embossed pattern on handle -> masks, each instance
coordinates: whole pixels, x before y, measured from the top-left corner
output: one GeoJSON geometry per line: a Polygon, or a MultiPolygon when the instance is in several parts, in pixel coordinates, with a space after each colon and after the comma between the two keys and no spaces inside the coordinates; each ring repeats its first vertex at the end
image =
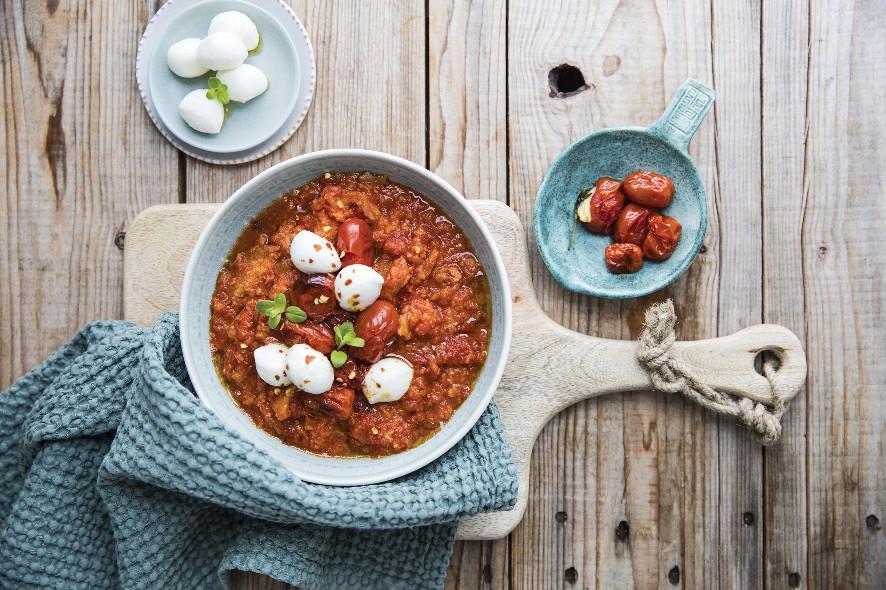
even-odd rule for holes
{"type": "Polygon", "coordinates": [[[693,79],[687,79],[679,88],[663,114],[649,129],[651,133],[667,141],[682,151],[686,151],[690,141],[713,105],[715,98],[714,90],[703,84],[693,79]]]}

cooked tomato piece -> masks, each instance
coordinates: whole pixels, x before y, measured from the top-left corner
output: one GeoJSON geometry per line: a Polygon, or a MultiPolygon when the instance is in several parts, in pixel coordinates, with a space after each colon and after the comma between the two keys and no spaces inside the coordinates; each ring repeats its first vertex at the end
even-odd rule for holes
{"type": "Polygon", "coordinates": [[[669,258],[675,249],[681,237],[681,224],[674,218],[667,216],[656,214],[651,217],[649,224],[648,232],[643,243],[643,252],[646,257],[652,260],[660,261],[669,258]]]}
{"type": "Polygon", "coordinates": [[[295,298],[295,304],[303,310],[311,320],[321,321],[337,310],[337,303],[334,292],[334,278],[332,274],[323,274],[309,275],[302,286],[297,285],[294,289],[298,293],[295,298]]]}
{"type": "Polygon", "coordinates": [[[633,244],[618,243],[610,244],[605,250],[605,262],[608,269],[612,272],[618,274],[637,272],[643,266],[643,253],[639,246],[633,244]]]}
{"type": "Polygon", "coordinates": [[[351,218],[346,220],[339,225],[336,241],[336,247],[340,254],[344,253],[342,259],[342,267],[354,264],[372,265],[374,258],[374,247],[372,239],[372,232],[368,224],[361,218],[351,218]]]}
{"type": "Polygon", "coordinates": [[[670,178],[654,172],[648,172],[640,170],[629,173],[623,183],[623,189],[625,193],[633,202],[650,207],[659,208],[666,207],[671,203],[675,190],[674,184],[670,178]]]}
{"type": "Polygon", "coordinates": [[[633,203],[628,203],[621,211],[615,222],[613,232],[613,241],[616,243],[627,243],[634,244],[638,246],[642,245],[648,230],[649,220],[654,212],[652,209],[633,203]]]}
{"type": "Polygon", "coordinates": [[[361,348],[354,349],[353,354],[359,359],[372,363],[381,359],[385,351],[385,347],[396,334],[399,324],[399,315],[394,305],[387,301],[379,299],[359,314],[355,324],[355,331],[357,335],[365,340],[365,345],[361,348]]]}

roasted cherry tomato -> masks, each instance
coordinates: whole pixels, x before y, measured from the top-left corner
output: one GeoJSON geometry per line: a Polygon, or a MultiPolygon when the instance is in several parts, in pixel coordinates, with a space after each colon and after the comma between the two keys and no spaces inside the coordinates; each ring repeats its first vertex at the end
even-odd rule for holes
{"type": "Polygon", "coordinates": [[[580,203],[577,213],[584,226],[593,233],[605,235],[609,233],[613,223],[624,205],[625,196],[621,189],[621,183],[614,179],[604,177],[597,180],[592,194],[580,203]]]}
{"type": "Polygon", "coordinates": [[[322,354],[329,354],[335,347],[335,339],[334,332],[327,325],[310,322],[294,323],[286,321],[283,328],[284,333],[290,333],[295,334],[301,337],[305,340],[307,344],[322,354]]]}
{"type": "Polygon", "coordinates": [[[650,219],[647,234],[643,244],[643,253],[648,259],[660,261],[670,257],[676,247],[681,235],[681,224],[674,218],[658,214],[653,214],[650,219]]]}
{"type": "Polygon", "coordinates": [[[297,306],[304,310],[309,319],[320,321],[336,311],[337,303],[334,291],[334,277],[330,274],[315,274],[307,277],[304,282],[304,286],[298,291],[295,300],[297,306]]]}
{"type": "Polygon", "coordinates": [[[650,207],[659,208],[669,205],[672,200],[675,190],[672,179],[657,173],[638,170],[627,175],[623,183],[623,190],[629,199],[639,204],[650,207]]]}
{"type": "Polygon", "coordinates": [[[357,218],[350,218],[340,224],[336,240],[336,246],[339,253],[344,252],[342,259],[342,267],[354,264],[360,264],[372,266],[374,259],[374,249],[371,229],[363,219],[357,218]]]}
{"type": "Polygon", "coordinates": [[[379,299],[359,314],[355,324],[355,331],[357,335],[365,340],[365,346],[353,349],[354,356],[368,362],[376,362],[383,356],[386,344],[396,335],[399,324],[399,315],[394,305],[388,301],[379,299]]]}
{"type": "Polygon", "coordinates": [[[615,222],[613,232],[613,241],[616,243],[627,243],[634,244],[638,246],[642,245],[646,235],[650,217],[656,212],[646,207],[632,203],[628,203],[620,212],[615,222]]]}
{"type": "Polygon", "coordinates": [[[615,243],[606,247],[604,257],[607,268],[613,273],[619,274],[636,272],[643,266],[643,253],[639,246],[633,244],[623,243],[615,243]]]}

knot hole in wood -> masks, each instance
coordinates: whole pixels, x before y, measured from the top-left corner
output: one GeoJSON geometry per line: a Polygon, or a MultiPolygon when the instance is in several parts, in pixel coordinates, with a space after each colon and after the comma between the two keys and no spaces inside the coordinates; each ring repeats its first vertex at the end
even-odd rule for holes
{"type": "Polygon", "coordinates": [[[589,88],[581,71],[575,66],[565,63],[550,69],[548,76],[550,91],[551,98],[566,98],[579,93],[589,88]]]}

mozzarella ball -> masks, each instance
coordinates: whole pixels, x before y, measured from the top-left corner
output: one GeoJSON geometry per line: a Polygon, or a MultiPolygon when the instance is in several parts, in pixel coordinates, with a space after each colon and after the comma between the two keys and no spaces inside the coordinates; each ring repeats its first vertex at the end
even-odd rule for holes
{"type": "Polygon", "coordinates": [[[312,232],[303,230],[294,236],[290,246],[290,253],[293,264],[300,271],[308,274],[333,273],[341,268],[341,261],[337,252],[331,242],[312,232]]]}
{"type": "Polygon", "coordinates": [[[188,38],[171,45],[167,53],[167,64],[171,71],[178,76],[186,78],[191,78],[201,76],[209,70],[197,61],[197,48],[200,42],[199,38],[188,38]]]}
{"type": "Polygon", "coordinates": [[[189,126],[199,132],[210,134],[216,134],[220,132],[224,121],[224,106],[216,100],[207,98],[206,94],[208,90],[204,88],[192,91],[186,95],[178,105],[179,113],[189,126]]]}
{"type": "Polygon", "coordinates": [[[344,309],[354,312],[360,311],[368,307],[378,299],[385,279],[371,267],[361,264],[354,264],[346,267],[337,275],[334,282],[335,294],[340,306],[344,309]]]}
{"type": "Polygon", "coordinates": [[[264,73],[258,68],[250,64],[244,63],[234,69],[219,71],[216,76],[227,86],[230,99],[239,102],[244,103],[258,96],[266,91],[268,87],[268,80],[264,73]]]}
{"type": "Polygon", "coordinates": [[[211,70],[225,70],[235,68],[243,63],[247,56],[247,50],[240,38],[229,32],[217,32],[209,35],[198,43],[196,58],[200,65],[211,70]]]}
{"type": "Polygon", "coordinates": [[[293,385],[310,394],[321,394],[331,389],[334,379],[334,371],[329,359],[324,355],[306,344],[296,344],[289,349],[286,362],[287,374],[293,385]]]}
{"type": "Polygon", "coordinates": [[[413,377],[413,368],[409,363],[399,357],[391,356],[382,359],[373,364],[365,375],[363,386],[363,392],[369,403],[374,404],[382,402],[391,402],[401,399],[409,388],[413,377]]]}
{"type": "Polygon", "coordinates": [[[256,26],[252,20],[246,15],[238,11],[229,11],[220,13],[213,18],[209,25],[208,34],[220,32],[226,32],[231,33],[237,36],[245,46],[249,50],[255,49],[259,42],[259,34],[256,26]]]}
{"type": "Polygon", "coordinates": [[[253,354],[257,373],[262,380],[272,386],[283,386],[290,385],[291,381],[287,374],[285,368],[288,350],[286,346],[281,344],[267,344],[256,349],[253,354]]]}

